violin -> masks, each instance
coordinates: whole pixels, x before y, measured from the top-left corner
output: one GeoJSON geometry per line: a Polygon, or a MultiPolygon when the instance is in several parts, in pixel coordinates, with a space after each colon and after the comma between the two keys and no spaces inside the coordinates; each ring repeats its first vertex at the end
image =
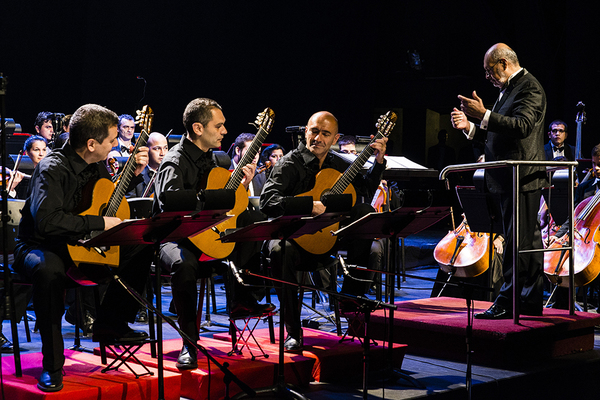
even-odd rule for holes
{"type": "Polygon", "coordinates": [[[272,164],[271,161],[266,161],[264,165],[260,167],[257,168],[255,174],[259,174],[264,172],[268,169],[271,168],[272,164]]]}
{"type": "Polygon", "coordinates": [[[376,212],[383,212],[385,206],[388,202],[388,189],[386,181],[381,181],[370,205],[375,209],[376,212]]]}
{"type": "Polygon", "coordinates": [[[443,271],[454,276],[464,278],[470,278],[478,276],[485,272],[489,267],[489,258],[490,254],[489,245],[489,234],[476,232],[471,231],[466,219],[463,214],[463,220],[457,228],[449,232],[436,246],[434,250],[434,258],[438,263],[443,271]]]}

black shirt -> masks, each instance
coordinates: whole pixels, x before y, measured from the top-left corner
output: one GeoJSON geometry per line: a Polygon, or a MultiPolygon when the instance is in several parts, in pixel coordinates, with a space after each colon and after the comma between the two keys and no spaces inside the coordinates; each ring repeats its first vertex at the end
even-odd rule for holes
{"type": "MultiPolygon", "coordinates": [[[[260,201],[260,210],[270,217],[277,217],[283,215],[284,211],[283,197],[294,196],[309,191],[315,186],[316,176],[321,169],[332,168],[342,173],[351,165],[342,158],[332,153],[328,153],[320,170],[319,161],[306,147],[303,142],[298,147],[286,155],[276,163],[263,189],[260,201]]],[[[372,197],[379,184],[386,165],[385,160],[383,164],[375,162],[365,177],[358,172],[352,183],[357,193],[357,196],[372,197]]]]}
{"type": "MultiPolygon", "coordinates": [[[[30,193],[22,212],[22,217],[19,227],[18,240],[29,245],[36,245],[43,244],[49,246],[55,244],[74,243],[93,231],[104,230],[104,221],[101,215],[78,215],[87,208],[85,192],[100,178],[112,179],[103,162],[89,164],[76,153],[68,142],[63,148],[55,149],[42,159],[33,173],[29,187],[30,193]]],[[[136,185],[140,178],[133,177],[131,185],[136,185]]]]}
{"type": "MultiPolygon", "coordinates": [[[[157,214],[171,209],[179,209],[176,206],[165,204],[165,193],[169,192],[182,191],[186,192],[185,196],[192,196],[196,197],[196,193],[201,189],[205,188],[206,176],[216,165],[212,158],[212,150],[204,152],[184,135],[179,143],[170,149],[160,165],[157,178],[155,180],[155,194],[153,208],[153,214],[157,214]]],[[[196,206],[196,210],[202,210],[202,203],[197,201],[196,206]]]]}

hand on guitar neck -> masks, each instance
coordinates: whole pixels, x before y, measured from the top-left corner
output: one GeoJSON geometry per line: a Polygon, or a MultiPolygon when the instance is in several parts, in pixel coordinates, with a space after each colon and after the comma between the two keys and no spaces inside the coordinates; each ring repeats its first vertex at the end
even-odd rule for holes
{"type": "Polygon", "coordinates": [[[242,171],[244,175],[244,176],[241,182],[241,186],[242,184],[246,190],[248,190],[250,184],[254,177],[256,169],[256,163],[253,162],[242,167],[242,171]]]}

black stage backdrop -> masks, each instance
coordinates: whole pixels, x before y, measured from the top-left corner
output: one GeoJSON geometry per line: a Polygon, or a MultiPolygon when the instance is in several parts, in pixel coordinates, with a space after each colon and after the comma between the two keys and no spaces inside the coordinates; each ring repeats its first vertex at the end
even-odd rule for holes
{"type": "MultiPolygon", "coordinates": [[[[493,104],[498,91],[485,80],[482,59],[491,44],[504,41],[517,52],[522,65],[538,77],[548,96],[547,122],[560,117],[569,123],[571,132],[568,142],[575,144],[575,106],[580,100],[587,104],[588,123],[584,128],[583,151],[585,157],[600,138],[596,135],[600,113],[598,83],[600,65],[595,54],[600,32],[591,2],[549,1],[370,1],[124,1],[89,0],[83,1],[25,1],[3,0],[0,6],[0,71],[8,77],[7,114],[21,124],[24,132],[33,132],[34,118],[39,111],[71,113],[83,103],[100,103],[119,113],[133,114],[145,103],[155,110],[155,131],[183,133],[181,118],[185,105],[195,97],[212,97],[223,106],[229,133],[223,144],[228,147],[238,133],[254,130],[248,124],[267,105],[276,111],[276,125],[266,142],[279,142],[289,150],[292,143],[284,128],[290,125],[303,125],[314,111],[329,110],[339,118],[341,133],[360,135],[372,134],[377,115],[389,108],[402,109],[401,135],[390,153],[406,155],[418,162],[425,162],[425,109],[446,115],[457,105],[456,95],[477,91],[487,104],[493,104]]],[[[452,130],[450,141],[459,140],[461,133],[452,130]]]]}

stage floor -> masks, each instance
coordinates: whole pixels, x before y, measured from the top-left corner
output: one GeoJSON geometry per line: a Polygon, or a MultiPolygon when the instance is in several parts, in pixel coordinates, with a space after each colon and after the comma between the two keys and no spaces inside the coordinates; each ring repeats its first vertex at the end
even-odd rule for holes
{"type": "MultiPolygon", "coordinates": [[[[600,369],[600,333],[595,329],[593,349],[586,352],[557,357],[538,362],[527,360],[526,366],[506,368],[490,367],[475,363],[472,367],[472,398],[502,399],[507,398],[561,398],[596,399],[600,390],[597,373],[600,369]]],[[[457,359],[453,361],[430,355],[425,356],[413,353],[408,345],[401,367],[394,380],[380,381],[378,376],[369,377],[369,398],[388,399],[412,399],[430,397],[446,399],[467,398],[465,385],[467,372],[466,353],[464,360],[457,359]]],[[[334,399],[362,398],[362,380],[354,378],[341,383],[334,383],[325,381],[313,382],[300,389],[306,398],[315,400],[334,399]]],[[[412,301],[429,298],[432,287],[431,282],[408,277],[395,292],[395,301],[412,301]]],[[[217,314],[211,314],[211,324],[206,324],[201,336],[210,338],[215,334],[223,334],[227,329],[221,326],[228,321],[224,313],[225,297],[222,283],[216,283],[217,314]]],[[[23,322],[19,326],[22,352],[28,356],[41,350],[40,334],[32,333],[32,342],[26,343],[23,322]]],[[[418,259],[412,261],[410,274],[434,279],[439,269],[434,265],[419,265],[418,259]]],[[[73,345],[75,327],[63,321],[63,331],[66,349],[73,345]]],[[[168,310],[171,295],[169,286],[164,286],[162,291],[163,297],[163,310],[168,310]]],[[[168,324],[163,323],[165,340],[178,338],[177,334],[168,324]]],[[[81,345],[90,350],[96,346],[90,338],[82,337],[81,345]]],[[[340,368],[362,371],[362,362],[350,365],[344,364],[340,368]]],[[[317,328],[324,331],[332,331],[335,327],[329,323],[323,323],[317,328]]],[[[430,243],[439,232],[423,234],[424,240],[430,243]]],[[[7,320],[3,324],[3,331],[10,339],[10,325],[7,320]]],[[[303,318],[309,317],[313,312],[305,308],[303,312],[303,318]]],[[[134,324],[135,329],[148,329],[144,324],[134,324]]],[[[273,296],[273,302],[278,306],[277,296],[273,296]]],[[[275,316],[277,334],[278,320],[275,316]]],[[[2,354],[3,358],[13,354],[2,354]]],[[[446,339],[439,337],[441,343],[446,339]]],[[[422,241],[418,246],[425,246],[422,241]]],[[[166,312],[169,317],[176,317],[166,312]]],[[[190,397],[179,397],[186,400],[190,397]]],[[[407,238],[407,246],[411,245],[407,238]]],[[[72,400],[79,398],[71,396],[72,400]]]]}

